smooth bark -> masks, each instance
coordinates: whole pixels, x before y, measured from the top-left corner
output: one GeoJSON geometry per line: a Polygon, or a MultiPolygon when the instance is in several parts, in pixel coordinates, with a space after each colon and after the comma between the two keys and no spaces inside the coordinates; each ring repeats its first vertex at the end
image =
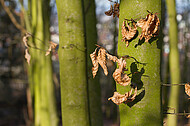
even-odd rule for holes
{"type": "MultiPolygon", "coordinates": [[[[161,18],[161,0],[136,0],[134,1],[122,0],[120,6],[119,32],[118,45],[118,56],[128,55],[133,57],[126,60],[128,69],[127,73],[131,76],[131,83],[137,85],[138,89],[138,94],[136,98],[133,102],[119,105],[120,117],[120,126],[132,126],[136,125],[143,126],[158,126],[162,125],[161,97],[161,93],[160,68],[160,62],[161,40],[158,40],[158,38],[152,39],[149,42],[139,41],[139,38],[137,37],[129,43],[129,47],[126,48],[125,43],[120,40],[122,40],[121,29],[122,23],[124,19],[130,19],[132,18],[136,20],[140,18],[145,18],[147,14],[147,10],[148,10],[154,13],[158,12],[158,17],[161,18]]],[[[126,93],[129,89],[127,88],[130,86],[124,87],[117,84],[117,91],[122,94],[126,93]]],[[[142,29],[138,28],[138,35],[141,34],[141,30],[142,29]]]]}
{"type": "Polygon", "coordinates": [[[90,58],[90,54],[93,52],[96,47],[95,45],[97,44],[97,36],[96,23],[95,4],[95,0],[84,0],[84,5],[85,27],[85,37],[87,45],[87,61],[88,69],[87,67],[88,77],[88,87],[89,105],[89,110],[90,122],[91,126],[102,126],[103,124],[101,106],[101,94],[100,87],[99,76],[96,76],[94,79],[92,76],[92,63],[90,58]]]}
{"type": "MultiPolygon", "coordinates": [[[[180,68],[179,59],[178,42],[178,32],[176,16],[176,11],[175,0],[166,0],[168,16],[169,24],[169,34],[170,48],[169,61],[169,65],[171,81],[172,84],[176,84],[180,83],[181,78],[180,77],[180,68]]],[[[171,86],[171,91],[170,93],[168,106],[175,109],[175,112],[178,112],[179,102],[179,93],[180,87],[178,86],[171,86]]],[[[169,126],[177,126],[177,116],[175,115],[168,115],[168,119],[167,124],[169,126]]]]}
{"type": "Polygon", "coordinates": [[[82,0],[56,0],[58,13],[59,29],[59,50],[60,72],[60,76],[61,94],[61,98],[62,120],[62,126],[73,126],[75,125],[80,126],[89,126],[90,122],[89,120],[88,103],[87,90],[87,85],[86,52],[84,25],[83,7],[82,0]]]}
{"type": "Polygon", "coordinates": [[[56,107],[56,99],[54,91],[55,90],[53,82],[52,73],[52,69],[51,56],[45,56],[45,51],[40,51],[43,50],[47,50],[49,43],[50,36],[49,29],[49,15],[48,11],[44,11],[44,8],[48,8],[49,4],[48,5],[49,1],[36,0],[32,0],[31,3],[31,12],[32,16],[31,25],[32,23],[31,31],[33,35],[33,37],[32,42],[33,40],[32,46],[41,49],[39,50],[32,48],[30,48],[31,60],[31,64],[29,68],[30,70],[29,78],[33,78],[31,79],[30,79],[32,84],[34,88],[34,122],[35,126],[57,126],[58,124],[58,119],[56,107]],[[46,5],[44,2],[47,2],[46,5]]]}

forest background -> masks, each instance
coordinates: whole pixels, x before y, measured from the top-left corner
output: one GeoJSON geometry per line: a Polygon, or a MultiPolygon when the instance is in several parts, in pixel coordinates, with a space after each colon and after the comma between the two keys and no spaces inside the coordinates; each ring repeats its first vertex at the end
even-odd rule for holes
{"type": "MultiPolygon", "coordinates": [[[[25,35],[26,31],[32,34],[32,35],[29,41],[34,41],[36,42],[31,44],[34,55],[43,55],[47,51],[49,44],[49,40],[59,45],[59,29],[57,8],[55,0],[51,0],[47,2],[42,1],[42,12],[35,12],[34,2],[33,4],[33,10],[27,6],[30,0],[1,0],[0,9],[0,90],[0,125],[5,126],[44,125],[62,125],[62,118],[68,116],[61,113],[61,96],[60,81],[63,76],[60,76],[60,69],[58,51],[58,47],[47,57],[33,57],[36,64],[40,64],[49,68],[47,71],[33,65],[28,65],[24,57],[26,48],[23,43],[23,36],[25,35]],[[31,9],[32,13],[27,12],[28,17],[32,27],[27,27],[25,13],[23,9],[31,9]],[[35,14],[41,13],[40,14],[38,19],[42,19],[43,28],[34,21],[31,16],[37,17],[35,14]],[[51,98],[45,100],[44,104],[40,102],[39,91],[46,97],[51,98]],[[41,116],[46,120],[50,118],[55,121],[50,121],[49,124],[39,123],[38,119],[44,122],[41,116]],[[38,108],[43,105],[45,109],[50,109],[53,111],[44,112],[33,108],[38,108]],[[46,77],[44,82],[32,81],[36,78],[44,78],[44,72],[46,77]],[[47,83],[40,88],[31,84],[32,83],[43,83],[47,83]],[[49,95],[44,91],[46,89],[54,95],[49,95]],[[41,29],[47,32],[51,32],[45,36],[45,32],[41,33],[41,29]],[[6,10],[2,5],[10,9],[10,13],[5,10],[6,10]],[[16,22],[12,21],[10,14],[12,14],[16,22]],[[35,70],[39,74],[32,74],[35,70]],[[40,116],[35,116],[36,113],[40,113],[40,116]],[[17,22],[22,28],[18,28],[17,22]],[[30,30],[35,26],[36,30],[30,30]],[[51,117],[47,116],[48,114],[52,115],[51,117]],[[35,96],[36,100],[31,96],[35,96]]],[[[168,10],[167,5],[172,3],[172,1],[167,1],[162,0],[162,13],[158,14],[161,19],[161,35],[162,39],[161,58],[161,69],[162,95],[162,109],[163,125],[173,125],[166,122],[169,120],[166,115],[174,115],[178,120],[176,125],[186,125],[190,124],[190,120],[186,117],[190,111],[188,97],[185,93],[184,84],[190,82],[190,66],[190,46],[189,42],[190,38],[190,7],[189,9],[190,1],[188,0],[176,0],[176,7],[174,6],[177,13],[174,15],[177,22],[176,26],[178,30],[177,34],[178,38],[177,44],[177,48],[179,52],[179,73],[180,81],[176,83],[172,83],[169,61],[170,45],[170,40],[168,10]],[[171,95],[171,84],[180,84],[173,86],[179,89],[177,96],[179,98],[177,102],[177,107],[168,106],[171,95]]],[[[89,1],[84,1],[84,5],[86,17],[85,22],[87,24],[89,20],[96,20],[93,28],[98,30],[93,33],[94,37],[84,38],[88,41],[91,41],[92,46],[90,48],[87,56],[90,60],[89,54],[93,52],[96,47],[95,43],[105,48],[110,54],[117,55],[117,49],[119,26],[119,20],[117,17],[107,16],[104,12],[109,10],[111,5],[118,1],[111,2],[107,0],[95,0],[95,5],[91,5],[89,1]],[[94,9],[96,16],[87,15],[91,10],[89,9],[94,9]],[[89,19],[93,17],[95,19],[89,19]]],[[[95,86],[90,88],[89,92],[96,92],[85,96],[88,97],[96,97],[96,101],[101,100],[94,105],[88,101],[83,101],[84,103],[91,104],[93,109],[94,108],[102,110],[98,112],[91,110],[90,117],[96,117],[95,121],[91,120],[90,125],[118,126],[120,124],[119,107],[112,102],[107,100],[116,90],[116,85],[111,74],[106,77],[104,74],[102,69],[99,69],[98,77],[94,79],[96,80],[95,86]],[[100,124],[96,124],[96,119],[98,119],[100,124]]],[[[107,64],[109,72],[113,73],[116,67],[115,63],[109,62],[107,64]]],[[[87,68],[88,79],[89,83],[92,78],[91,69],[87,68]]],[[[86,36],[91,32],[86,29],[86,36]]],[[[88,62],[88,66],[92,66],[91,62],[88,62]]],[[[66,7],[63,2],[61,5],[66,7]]],[[[67,82],[71,84],[75,82],[67,82]]],[[[175,35],[174,31],[171,33],[175,35]]],[[[76,88],[74,86],[69,88],[76,88]]],[[[71,12],[73,8],[70,8],[71,12]]],[[[65,100],[70,100],[66,98],[65,100]]]]}

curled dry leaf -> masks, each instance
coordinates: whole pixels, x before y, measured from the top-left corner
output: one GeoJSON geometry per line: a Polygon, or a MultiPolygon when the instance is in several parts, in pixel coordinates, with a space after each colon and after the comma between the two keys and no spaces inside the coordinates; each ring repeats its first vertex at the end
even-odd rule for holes
{"type": "Polygon", "coordinates": [[[118,58],[115,56],[109,55],[111,54],[106,53],[107,58],[112,61],[114,62],[118,62],[118,58]]]}
{"type": "Polygon", "coordinates": [[[111,9],[105,12],[105,13],[107,16],[111,16],[113,13],[113,6],[111,4],[110,8],[111,9]]]}
{"type": "Polygon", "coordinates": [[[97,52],[97,47],[94,52],[91,54],[90,55],[93,66],[92,69],[93,79],[95,77],[98,70],[99,64],[98,64],[96,52],[97,52]]]}
{"type": "Polygon", "coordinates": [[[119,19],[119,6],[120,4],[119,3],[115,3],[114,6],[114,10],[113,17],[115,17],[115,14],[119,19]]]}
{"type": "Polygon", "coordinates": [[[100,63],[100,65],[104,71],[104,73],[107,77],[108,73],[108,72],[106,64],[107,64],[106,57],[106,50],[104,48],[100,47],[98,51],[98,56],[96,55],[98,47],[97,47],[93,53],[91,54],[90,55],[92,62],[93,66],[92,69],[93,79],[95,77],[98,70],[99,65],[100,63]]]}
{"type": "Polygon", "coordinates": [[[100,48],[98,52],[98,54],[97,58],[98,62],[104,71],[104,73],[107,77],[108,73],[108,72],[106,64],[107,64],[106,59],[106,50],[104,48],[100,48]]]}
{"type": "Polygon", "coordinates": [[[25,50],[25,59],[26,59],[28,64],[30,65],[30,61],[31,57],[27,48],[25,50]]]}
{"type": "Polygon", "coordinates": [[[122,36],[122,42],[123,40],[126,44],[126,47],[130,46],[129,45],[129,41],[133,38],[134,38],[135,35],[137,31],[137,28],[135,22],[133,22],[133,29],[130,25],[129,27],[128,21],[126,24],[126,21],[123,21],[122,28],[122,32],[121,30],[122,36]]]}
{"type": "Polygon", "coordinates": [[[54,43],[50,41],[50,44],[48,50],[46,52],[45,56],[49,55],[52,50],[56,50],[54,49],[56,48],[58,44],[54,43]]]}
{"type": "Polygon", "coordinates": [[[119,19],[119,3],[115,3],[113,7],[111,4],[110,8],[111,9],[107,11],[104,13],[108,16],[109,16],[113,15],[113,19],[116,15],[119,19]]]}
{"type": "Polygon", "coordinates": [[[27,41],[28,43],[28,37],[32,36],[31,35],[30,33],[25,33],[25,35],[23,37],[23,42],[26,48],[27,47],[28,47],[27,41]]]}
{"type": "Polygon", "coordinates": [[[127,100],[127,98],[124,93],[124,95],[117,93],[119,92],[114,92],[114,95],[107,100],[112,100],[115,104],[119,105],[127,100]]]}
{"type": "Polygon", "coordinates": [[[185,91],[188,96],[190,96],[190,85],[189,84],[185,84],[185,91]]]}
{"type": "Polygon", "coordinates": [[[127,100],[127,101],[124,102],[126,103],[131,102],[136,99],[135,98],[137,95],[137,87],[135,87],[134,94],[131,95],[132,91],[132,88],[131,91],[127,100]]]}
{"type": "Polygon", "coordinates": [[[137,26],[138,26],[142,29],[141,33],[140,37],[139,35],[140,41],[143,37],[145,38],[145,42],[148,42],[151,37],[156,37],[159,33],[160,20],[159,19],[156,12],[155,14],[149,13],[146,17],[145,19],[141,19],[137,22],[137,26]]]}
{"type": "Polygon", "coordinates": [[[186,116],[186,118],[190,118],[190,114],[186,116]]]}
{"type": "Polygon", "coordinates": [[[117,63],[118,63],[119,68],[117,68],[113,74],[113,77],[115,81],[119,84],[123,86],[125,86],[129,85],[131,80],[130,79],[127,75],[125,72],[124,74],[124,72],[126,65],[126,61],[124,59],[120,58],[117,63]]]}
{"type": "Polygon", "coordinates": [[[119,92],[114,92],[114,95],[107,100],[112,100],[115,104],[120,105],[121,103],[125,103],[132,102],[135,98],[137,94],[137,88],[136,86],[134,93],[133,95],[132,92],[133,88],[131,88],[131,90],[123,95],[118,93],[119,92]]]}

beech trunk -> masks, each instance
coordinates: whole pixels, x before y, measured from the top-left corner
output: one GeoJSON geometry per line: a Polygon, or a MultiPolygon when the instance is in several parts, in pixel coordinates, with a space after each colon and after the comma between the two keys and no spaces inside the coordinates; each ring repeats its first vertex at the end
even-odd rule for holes
{"type": "MultiPolygon", "coordinates": [[[[171,81],[172,84],[179,84],[181,80],[180,75],[179,53],[178,48],[178,32],[176,16],[176,11],[175,0],[166,0],[167,8],[168,17],[169,23],[169,40],[170,46],[169,61],[169,65],[171,81]]],[[[179,95],[180,87],[178,86],[171,86],[171,91],[170,93],[168,106],[175,109],[175,112],[178,112],[179,108],[179,95]]],[[[170,126],[177,126],[177,116],[175,115],[168,115],[167,125],[170,126]]]]}
{"type": "Polygon", "coordinates": [[[101,106],[101,94],[100,87],[99,76],[97,75],[94,79],[92,76],[92,63],[90,58],[90,54],[93,52],[96,47],[97,41],[97,36],[96,23],[95,4],[95,0],[84,0],[84,7],[85,25],[85,32],[87,47],[87,61],[88,83],[88,88],[89,106],[89,110],[90,122],[91,126],[102,126],[103,124],[101,106]]]}
{"type": "Polygon", "coordinates": [[[87,85],[87,71],[86,54],[85,33],[84,24],[83,5],[82,0],[56,0],[57,6],[58,15],[59,29],[59,50],[60,72],[61,97],[62,120],[62,126],[89,126],[90,124],[89,117],[89,113],[87,91],[88,90],[87,85]]]}
{"type": "MultiPolygon", "coordinates": [[[[139,38],[137,36],[141,34],[141,28],[138,28],[138,34],[136,35],[135,39],[130,42],[128,47],[126,49],[125,43],[121,41],[122,39],[121,30],[122,22],[126,19],[133,19],[137,21],[141,18],[145,18],[148,13],[147,10],[154,13],[158,12],[158,16],[161,21],[161,0],[129,0],[121,0],[120,8],[119,27],[118,50],[118,56],[128,55],[133,57],[126,60],[127,64],[128,71],[127,72],[131,78],[131,83],[136,84],[138,88],[138,94],[136,98],[133,102],[119,105],[120,119],[120,126],[136,126],[134,125],[143,126],[158,126],[162,125],[161,97],[161,91],[160,68],[160,59],[161,43],[162,41],[157,38],[152,39],[148,42],[143,41],[139,41],[139,38]]],[[[125,87],[121,86],[117,84],[117,91],[122,94],[126,93],[129,89],[129,86],[125,87]]]]}

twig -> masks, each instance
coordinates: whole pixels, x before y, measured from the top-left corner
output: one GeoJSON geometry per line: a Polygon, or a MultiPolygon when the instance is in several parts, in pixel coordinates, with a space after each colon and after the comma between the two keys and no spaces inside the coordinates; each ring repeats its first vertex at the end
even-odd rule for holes
{"type": "Polygon", "coordinates": [[[45,51],[45,52],[47,51],[36,47],[33,47],[29,45],[30,48],[36,49],[41,51],[45,51]]]}
{"type": "Polygon", "coordinates": [[[30,34],[34,39],[38,40],[43,43],[44,45],[49,46],[46,44],[45,44],[46,43],[42,40],[36,37],[32,34],[28,32],[26,33],[30,34]]]}
{"type": "Polygon", "coordinates": [[[182,83],[180,84],[162,84],[160,85],[167,86],[173,86],[184,85],[188,83],[182,83]]]}
{"type": "Polygon", "coordinates": [[[138,64],[142,64],[144,66],[148,63],[142,63],[138,61],[133,57],[128,55],[124,55],[126,56],[121,56],[121,57],[126,59],[133,58],[131,59],[136,60],[134,61],[138,64]]]}
{"type": "Polygon", "coordinates": [[[186,112],[182,113],[175,113],[165,112],[162,114],[170,114],[179,116],[183,116],[190,115],[190,113],[184,113],[186,112]]]}
{"type": "Polygon", "coordinates": [[[25,28],[24,28],[19,24],[10,10],[6,5],[5,7],[4,0],[0,0],[0,1],[2,5],[2,6],[8,15],[12,22],[16,27],[17,28],[23,32],[27,32],[25,28]]]}

